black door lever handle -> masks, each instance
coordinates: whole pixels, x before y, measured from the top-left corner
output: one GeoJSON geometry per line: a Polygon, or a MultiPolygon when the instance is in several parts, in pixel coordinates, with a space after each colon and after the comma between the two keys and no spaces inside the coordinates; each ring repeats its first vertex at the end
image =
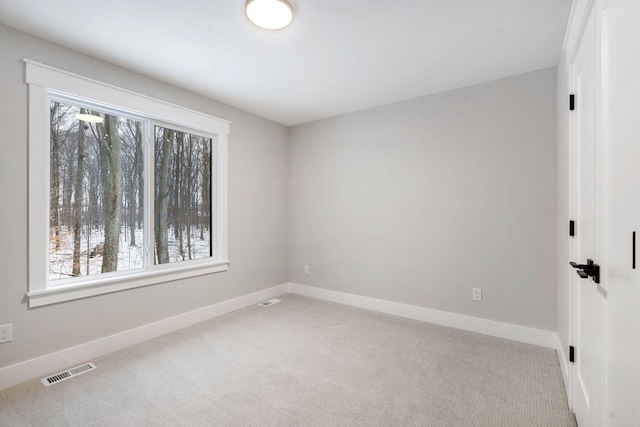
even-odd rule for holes
{"type": "Polygon", "coordinates": [[[587,264],[578,264],[574,262],[570,262],[570,265],[574,268],[583,269],[588,268],[586,269],[592,268],[592,267],[594,264],[593,260],[589,259],[587,259],[587,264]]]}
{"type": "Polygon", "coordinates": [[[595,264],[592,259],[587,259],[587,264],[578,264],[574,262],[570,262],[571,266],[577,269],[576,271],[579,276],[584,279],[588,279],[590,277],[594,278],[595,283],[600,283],[600,269],[599,265],[595,264]]]}

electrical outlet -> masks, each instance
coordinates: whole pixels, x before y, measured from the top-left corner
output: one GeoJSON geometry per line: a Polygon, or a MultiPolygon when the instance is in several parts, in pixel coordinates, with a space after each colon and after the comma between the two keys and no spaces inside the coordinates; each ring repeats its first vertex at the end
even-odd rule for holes
{"type": "Polygon", "coordinates": [[[12,324],[7,324],[3,325],[0,325],[0,343],[3,343],[12,341],[13,337],[12,336],[12,324]]]}
{"type": "Polygon", "coordinates": [[[308,275],[309,273],[310,275],[310,266],[308,265],[304,265],[304,274],[308,275]]]}
{"type": "Polygon", "coordinates": [[[482,301],[482,289],[480,288],[473,288],[473,292],[472,297],[473,301],[482,301]]]}

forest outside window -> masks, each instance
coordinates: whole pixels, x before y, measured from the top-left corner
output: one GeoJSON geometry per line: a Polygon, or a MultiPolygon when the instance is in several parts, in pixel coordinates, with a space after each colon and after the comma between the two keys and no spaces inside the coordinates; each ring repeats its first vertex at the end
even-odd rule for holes
{"type": "Polygon", "coordinates": [[[29,286],[27,294],[32,307],[221,271],[228,270],[226,186],[228,122],[216,118],[25,60],[29,90],[29,286]]]}
{"type": "Polygon", "coordinates": [[[211,235],[214,231],[211,226],[211,198],[212,156],[213,139],[160,126],[155,126],[155,189],[154,193],[155,209],[155,228],[154,263],[159,264],[214,257],[211,235]]]}
{"type": "MultiPolygon", "coordinates": [[[[62,282],[66,279],[87,277],[111,272],[141,269],[145,267],[144,252],[144,166],[143,133],[146,128],[146,122],[100,111],[99,107],[85,108],[53,98],[50,103],[49,232],[49,280],[51,285],[62,282]]],[[[65,280],[69,285],[74,280],[65,280]]]]}

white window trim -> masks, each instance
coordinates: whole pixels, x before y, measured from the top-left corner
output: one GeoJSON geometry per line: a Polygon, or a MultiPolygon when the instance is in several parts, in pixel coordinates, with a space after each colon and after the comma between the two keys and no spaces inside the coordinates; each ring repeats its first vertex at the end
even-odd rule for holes
{"type": "Polygon", "coordinates": [[[25,59],[26,82],[29,86],[28,138],[29,142],[28,219],[29,223],[28,248],[29,255],[28,268],[29,279],[27,296],[30,308],[119,291],[228,270],[229,265],[228,254],[228,137],[230,129],[230,122],[195,111],[29,60],[25,59]],[[47,287],[48,278],[49,199],[50,154],[49,150],[49,90],[67,94],[73,97],[96,101],[147,118],[215,135],[218,160],[214,188],[218,200],[214,228],[217,234],[216,241],[218,258],[210,262],[198,262],[187,265],[173,264],[146,270],[133,270],[96,279],[81,280],[72,285],[47,287]]]}

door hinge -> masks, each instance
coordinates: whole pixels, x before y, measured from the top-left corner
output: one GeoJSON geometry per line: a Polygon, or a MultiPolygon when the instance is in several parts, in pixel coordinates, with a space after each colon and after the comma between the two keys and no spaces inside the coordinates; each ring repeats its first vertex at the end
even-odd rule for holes
{"type": "Polygon", "coordinates": [[[569,346],[569,362],[574,363],[575,361],[575,350],[573,346],[569,346]]]}
{"type": "Polygon", "coordinates": [[[569,235],[573,237],[574,235],[575,237],[575,222],[574,220],[570,220],[569,223],[569,235]]]}
{"type": "Polygon", "coordinates": [[[574,94],[570,94],[569,97],[569,108],[572,112],[575,108],[575,96],[574,94]]]}

